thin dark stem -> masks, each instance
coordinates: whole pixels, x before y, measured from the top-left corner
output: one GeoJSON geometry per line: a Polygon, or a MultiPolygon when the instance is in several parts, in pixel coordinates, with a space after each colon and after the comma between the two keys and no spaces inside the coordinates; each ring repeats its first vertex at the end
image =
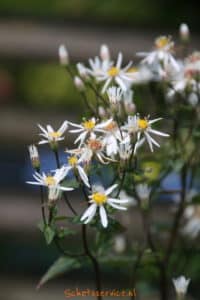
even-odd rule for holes
{"type": "MultiPolygon", "coordinates": [[[[143,249],[139,251],[137,258],[133,266],[131,271],[130,282],[130,287],[133,288],[131,287],[135,288],[136,282],[136,273],[140,265],[141,260],[144,252],[144,249],[143,249]]],[[[135,295],[133,294],[130,298],[131,300],[135,300],[135,295]]]]}
{"type": "Polygon", "coordinates": [[[96,288],[99,293],[99,295],[97,297],[98,300],[102,300],[101,291],[101,282],[100,271],[99,264],[97,260],[90,251],[89,246],[88,248],[87,233],[87,226],[88,225],[84,224],[82,226],[82,234],[83,244],[85,252],[86,255],[88,256],[92,263],[94,268],[95,274],[96,288]]]}
{"type": "Polygon", "coordinates": [[[60,164],[59,157],[58,150],[54,150],[55,157],[56,161],[57,167],[60,168],[60,164]]]}
{"type": "Polygon", "coordinates": [[[42,186],[40,186],[40,193],[41,203],[42,217],[44,224],[45,226],[47,224],[45,210],[44,194],[44,191],[42,186]]]}

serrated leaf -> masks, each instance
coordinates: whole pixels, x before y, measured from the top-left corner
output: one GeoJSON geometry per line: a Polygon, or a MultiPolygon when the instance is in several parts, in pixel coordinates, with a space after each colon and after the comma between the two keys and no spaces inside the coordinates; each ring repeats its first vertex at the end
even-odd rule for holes
{"type": "Polygon", "coordinates": [[[81,264],[80,263],[77,259],[69,257],[62,256],[56,260],[47,271],[43,276],[37,286],[37,290],[38,289],[47,282],[52,279],[60,275],[73,269],[80,268],[81,264]]]}

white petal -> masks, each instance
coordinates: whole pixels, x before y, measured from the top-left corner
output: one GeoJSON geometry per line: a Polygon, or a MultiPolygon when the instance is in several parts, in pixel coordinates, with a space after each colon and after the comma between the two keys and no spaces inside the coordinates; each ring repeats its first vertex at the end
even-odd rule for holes
{"type": "Polygon", "coordinates": [[[113,190],[117,188],[118,184],[115,184],[113,185],[107,189],[106,188],[105,194],[106,196],[112,193],[113,190]]]}
{"type": "Polygon", "coordinates": [[[164,133],[150,128],[148,131],[160,136],[169,137],[169,134],[164,133]]]}
{"type": "Polygon", "coordinates": [[[123,210],[127,210],[127,208],[122,206],[120,206],[111,202],[108,202],[110,206],[111,206],[116,209],[123,210]]]}
{"type": "Polygon", "coordinates": [[[64,121],[60,128],[59,127],[58,132],[60,132],[62,135],[64,133],[68,126],[68,122],[66,121],[64,121]]]}
{"type": "Polygon", "coordinates": [[[81,166],[77,166],[78,171],[80,176],[82,180],[85,184],[86,186],[90,187],[89,181],[87,176],[84,170],[81,166]]]}
{"type": "Polygon", "coordinates": [[[120,52],[118,55],[116,67],[119,69],[121,68],[122,61],[123,57],[122,53],[120,52]]]}
{"type": "Polygon", "coordinates": [[[108,201],[114,203],[127,203],[130,201],[127,199],[122,199],[108,198],[108,201]]]}
{"type": "Polygon", "coordinates": [[[87,209],[82,216],[80,220],[83,221],[91,215],[94,215],[96,212],[97,206],[94,202],[94,204],[90,205],[87,209]]]}
{"type": "Polygon", "coordinates": [[[108,221],[106,212],[104,206],[102,206],[104,205],[100,206],[100,214],[101,222],[104,228],[106,228],[108,225],[108,221]]]}

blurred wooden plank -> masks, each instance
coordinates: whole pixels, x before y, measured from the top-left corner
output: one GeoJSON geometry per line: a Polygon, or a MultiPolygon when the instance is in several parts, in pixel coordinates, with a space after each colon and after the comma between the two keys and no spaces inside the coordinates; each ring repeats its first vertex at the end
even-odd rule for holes
{"type": "MultiPolygon", "coordinates": [[[[78,25],[58,25],[37,23],[25,21],[16,21],[0,21],[0,56],[10,59],[10,58],[29,59],[53,59],[57,60],[57,51],[59,44],[64,43],[68,47],[70,55],[73,60],[81,59],[81,60],[97,54],[101,43],[107,43],[115,56],[119,50],[123,52],[126,57],[132,58],[137,51],[145,51],[151,49],[155,37],[162,34],[168,34],[177,35],[177,32],[161,32],[157,30],[143,30],[125,29],[105,27],[93,27],[78,25]]],[[[199,36],[194,34],[192,37],[192,45],[195,49],[199,47],[200,43],[199,36]]]]}

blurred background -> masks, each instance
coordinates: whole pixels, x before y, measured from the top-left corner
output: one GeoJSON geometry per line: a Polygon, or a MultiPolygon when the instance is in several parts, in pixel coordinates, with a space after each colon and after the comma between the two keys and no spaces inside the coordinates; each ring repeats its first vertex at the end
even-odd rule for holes
{"type": "MultiPolygon", "coordinates": [[[[195,9],[196,1],[134,0],[33,0],[0,0],[0,7],[0,171],[0,267],[0,300],[50,299],[65,299],[63,292],[67,285],[71,287],[78,285],[80,278],[75,271],[66,277],[49,284],[37,293],[35,289],[38,280],[47,268],[58,257],[58,252],[53,246],[47,247],[43,238],[37,227],[40,217],[40,208],[37,190],[24,183],[31,178],[32,170],[28,154],[27,147],[30,143],[38,141],[37,123],[44,125],[50,123],[56,128],[66,119],[77,121],[81,117],[83,107],[79,96],[65,70],[59,65],[57,52],[59,44],[64,43],[68,48],[72,62],[84,61],[98,53],[100,44],[104,43],[108,44],[115,58],[119,49],[124,53],[125,61],[130,59],[137,60],[134,56],[137,51],[149,50],[152,46],[154,38],[161,34],[171,34],[176,38],[178,34],[178,27],[181,22],[186,22],[190,27],[192,34],[192,46],[195,50],[200,48],[200,22],[198,10],[195,9]]],[[[40,154],[45,164],[54,166],[54,159],[47,155],[47,149],[43,147],[40,154]]],[[[89,273],[83,271],[85,282],[90,281],[91,277],[89,273]]],[[[109,269],[104,277],[109,279],[109,269]]]]}

